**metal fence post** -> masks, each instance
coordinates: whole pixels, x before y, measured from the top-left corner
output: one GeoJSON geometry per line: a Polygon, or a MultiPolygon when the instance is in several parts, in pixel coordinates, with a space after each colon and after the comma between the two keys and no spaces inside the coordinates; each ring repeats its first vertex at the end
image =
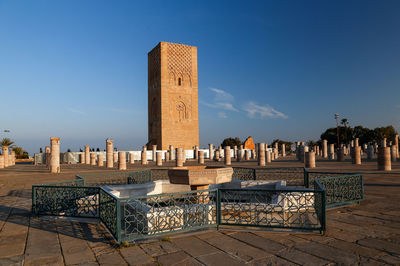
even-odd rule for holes
{"type": "Polygon", "coordinates": [[[117,240],[118,242],[122,242],[121,235],[121,216],[120,201],[118,198],[116,201],[115,199],[117,206],[117,214],[116,218],[117,228],[117,233],[116,231],[117,236],[117,240]]]}
{"type": "Polygon", "coordinates": [[[257,180],[256,175],[256,170],[257,169],[253,168],[253,179],[256,180],[257,180]]]}
{"type": "Polygon", "coordinates": [[[219,228],[219,226],[221,222],[221,200],[220,189],[217,189],[216,192],[217,195],[216,200],[216,215],[217,231],[219,228]]]}
{"type": "Polygon", "coordinates": [[[322,204],[321,209],[322,213],[321,230],[321,234],[325,234],[324,233],[326,230],[326,191],[324,188],[322,191],[322,204]]]}
{"type": "Polygon", "coordinates": [[[307,169],[305,168],[303,168],[304,172],[304,186],[307,188],[309,188],[309,173],[307,169]]]}
{"type": "Polygon", "coordinates": [[[35,188],[37,187],[33,186],[32,187],[32,205],[31,212],[34,214],[36,214],[36,190],[35,188]]]}

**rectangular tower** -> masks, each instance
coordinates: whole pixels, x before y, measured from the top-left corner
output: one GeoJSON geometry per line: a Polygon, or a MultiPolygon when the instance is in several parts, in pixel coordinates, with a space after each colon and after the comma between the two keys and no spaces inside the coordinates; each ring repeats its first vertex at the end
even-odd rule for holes
{"type": "Polygon", "coordinates": [[[176,148],[192,149],[199,144],[198,98],[197,52],[197,47],[173,43],[161,42],[148,53],[148,145],[157,145],[157,149],[167,150],[171,144],[176,148]]]}

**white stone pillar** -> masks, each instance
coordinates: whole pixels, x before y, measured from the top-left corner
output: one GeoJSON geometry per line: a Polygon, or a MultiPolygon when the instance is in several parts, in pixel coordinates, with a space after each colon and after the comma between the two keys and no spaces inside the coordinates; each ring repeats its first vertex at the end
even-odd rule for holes
{"type": "Polygon", "coordinates": [[[334,154],[335,156],[335,153],[334,144],[330,144],[329,149],[329,158],[330,160],[334,160],[335,158],[334,154]]]}
{"type": "Polygon", "coordinates": [[[259,143],[257,144],[258,148],[258,157],[257,155],[258,161],[258,165],[261,166],[265,166],[266,162],[265,161],[265,143],[259,143]]]}
{"type": "Polygon", "coordinates": [[[369,144],[368,146],[367,153],[367,158],[368,160],[372,160],[374,157],[374,149],[373,145],[369,144]]]}
{"type": "Polygon", "coordinates": [[[170,151],[167,151],[165,154],[165,162],[168,162],[170,159],[170,151]]]}
{"type": "Polygon", "coordinates": [[[157,151],[156,154],[156,165],[158,166],[162,166],[162,151],[157,151]]]}
{"type": "Polygon", "coordinates": [[[392,162],[396,162],[397,160],[397,152],[398,150],[396,145],[392,145],[391,148],[391,158],[392,162]]]}
{"type": "Polygon", "coordinates": [[[394,145],[396,145],[396,157],[398,158],[400,157],[399,150],[399,135],[397,134],[395,134],[394,139],[394,145]]]}
{"type": "Polygon", "coordinates": [[[106,167],[109,168],[113,168],[114,165],[113,160],[113,146],[114,140],[110,139],[107,139],[106,142],[106,167]]]}
{"type": "Polygon", "coordinates": [[[213,160],[214,156],[214,153],[213,144],[208,144],[209,146],[209,159],[212,160],[213,160]]]}
{"type": "Polygon", "coordinates": [[[196,145],[195,144],[194,151],[194,158],[192,159],[196,159],[194,160],[198,159],[198,155],[199,147],[196,145]]]}
{"type": "Polygon", "coordinates": [[[129,153],[129,162],[130,164],[134,164],[134,154],[133,153],[129,153]]]}
{"type": "Polygon", "coordinates": [[[90,147],[87,145],[84,146],[85,150],[84,153],[85,151],[85,163],[89,165],[90,163],[90,147]]]}
{"type": "Polygon", "coordinates": [[[183,167],[183,149],[181,148],[177,148],[176,151],[176,167],[183,167]]]}
{"type": "Polygon", "coordinates": [[[175,155],[176,157],[175,153],[175,150],[173,145],[169,145],[170,159],[171,160],[175,160],[175,155]]]}
{"type": "Polygon", "coordinates": [[[381,147],[387,147],[387,140],[385,137],[381,142],[381,147]]]}
{"type": "Polygon", "coordinates": [[[156,162],[156,155],[157,149],[157,145],[152,145],[152,158],[153,162],[156,162]]]}
{"type": "Polygon", "coordinates": [[[309,152],[305,152],[305,168],[314,168],[316,167],[315,160],[315,152],[311,151],[307,151],[309,152]]]}
{"type": "Polygon", "coordinates": [[[215,161],[219,161],[220,159],[220,151],[219,150],[215,150],[215,161]]]}
{"type": "Polygon", "coordinates": [[[118,169],[121,170],[125,170],[127,169],[126,162],[126,152],[121,151],[119,152],[118,153],[118,169]]]}
{"type": "Polygon", "coordinates": [[[250,150],[245,150],[245,159],[246,161],[250,160],[250,150]]]}
{"type": "Polygon", "coordinates": [[[359,146],[359,138],[355,138],[355,145],[356,147],[359,146]]]}
{"type": "Polygon", "coordinates": [[[271,163],[272,159],[272,155],[271,151],[267,150],[266,153],[266,163],[271,163]]]}
{"type": "Polygon", "coordinates": [[[148,164],[147,157],[147,147],[145,146],[143,146],[143,149],[141,153],[141,163],[142,165],[146,165],[148,164]]]}
{"type": "Polygon", "coordinates": [[[233,147],[234,151],[234,156],[233,156],[236,160],[237,156],[237,152],[238,150],[236,145],[233,147]]]}
{"type": "Polygon", "coordinates": [[[118,156],[118,152],[113,152],[113,162],[116,164],[118,164],[119,159],[118,156]]]}
{"type": "Polygon", "coordinates": [[[97,158],[97,166],[99,167],[103,167],[104,163],[103,155],[101,154],[99,154],[97,158]]]}
{"type": "Polygon", "coordinates": [[[53,173],[60,173],[60,138],[58,137],[51,137],[50,140],[51,151],[50,160],[50,172],[53,173]]]}
{"type": "Polygon", "coordinates": [[[96,153],[92,152],[91,154],[90,152],[90,165],[92,166],[96,166],[96,153]]]}
{"type": "Polygon", "coordinates": [[[377,161],[378,165],[378,170],[389,171],[391,171],[391,163],[390,156],[391,158],[390,152],[390,148],[388,147],[379,147],[378,150],[378,157],[377,161]]]}
{"type": "Polygon", "coordinates": [[[198,156],[198,163],[200,164],[204,164],[204,151],[199,151],[198,156]]]}
{"type": "Polygon", "coordinates": [[[282,157],[286,157],[286,148],[285,144],[283,144],[281,145],[282,153],[282,157]]]}
{"type": "Polygon", "coordinates": [[[225,152],[224,157],[224,161],[225,165],[231,165],[231,159],[230,146],[225,146],[224,148],[225,152]]]}
{"type": "Polygon", "coordinates": [[[356,146],[353,147],[352,152],[352,164],[362,165],[361,164],[361,148],[362,147],[358,146],[357,140],[355,143],[356,146]]]}
{"type": "Polygon", "coordinates": [[[0,169],[1,169],[5,168],[4,163],[4,155],[0,155],[0,169]]]}
{"type": "Polygon", "coordinates": [[[328,144],[327,140],[323,140],[323,158],[328,158],[328,148],[327,144],[328,144]]]}

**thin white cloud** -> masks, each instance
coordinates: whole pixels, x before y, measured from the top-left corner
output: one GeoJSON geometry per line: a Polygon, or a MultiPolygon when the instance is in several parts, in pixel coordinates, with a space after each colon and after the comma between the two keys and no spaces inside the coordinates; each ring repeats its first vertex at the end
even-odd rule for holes
{"type": "Polygon", "coordinates": [[[74,113],[83,115],[86,114],[86,113],[80,110],[73,108],[67,108],[68,111],[74,113]]]}
{"type": "Polygon", "coordinates": [[[215,88],[211,88],[209,89],[215,93],[215,94],[213,99],[207,102],[201,101],[201,103],[211,108],[212,108],[229,111],[233,111],[237,112],[239,111],[238,109],[234,107],[233,102],[234,104],[234,96],[227,92],[223,90],[215,88]]]}
{"type": "Polygon", "coordinates": [[[223,118],[223,119],[227,118],[227,116],[225,112],[219,112],[218,115],[219,118],[223,118]]]}
{"type": "Polygon", "coordinates": [[[247,102],[243,107],[243,110],[247,112],[247,113],[250,118],[254,118],[258,116],[262,118],[267,118],[265,117],[274,118],[279,118],[286,119],[289,117],[283,113],[276,110],[272,107],[268,105],[259,105],[254,102],[250,101],[251,102],[247,102]]]}

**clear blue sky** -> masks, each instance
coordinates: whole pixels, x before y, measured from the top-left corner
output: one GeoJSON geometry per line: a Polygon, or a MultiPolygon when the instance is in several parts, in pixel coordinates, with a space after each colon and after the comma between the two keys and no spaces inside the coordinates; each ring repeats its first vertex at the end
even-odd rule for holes
{"type": "Polygon", "coordinates": [[[347,118],[352,126],[361,125],[372,128],[392,124],[398,131],[400,126],[400,1],[154,1],[39,1],[0,1],[0,129],[10,129],[11,133],[0,133],[1,137],[8,136],[31,153],[48,144],[50,136],[61,136],[61,150],[77,150],[86,144],[104,149],[107,136],[114,138],[118,149],[137,149],[147,142],[147,54],[160,40],[198,46],[200,143],[203,148],[209,143],[220,144],[225,137],[237,136],[243,139],[250,135],[257,141],[271,142],[275,138],[290,140],[316,140],[327,127],[335,126],[334,113],[347,118]]]}

